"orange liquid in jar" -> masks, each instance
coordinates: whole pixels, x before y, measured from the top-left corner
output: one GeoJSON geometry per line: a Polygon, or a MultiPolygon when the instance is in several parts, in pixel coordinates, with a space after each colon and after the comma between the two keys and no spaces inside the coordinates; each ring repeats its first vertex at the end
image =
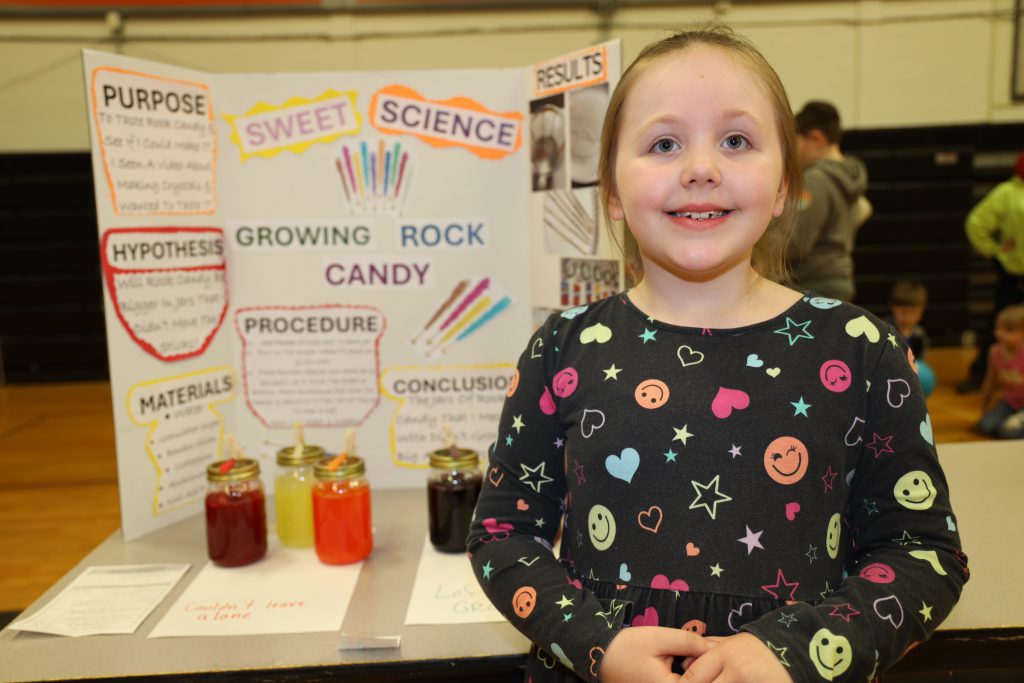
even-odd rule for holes
{"type": "Polygon", "coordinates": [[[315,547],[318,558],[326,564],[345,564],[361,561],[371,553],[373,547],[370,490],[366,483],[355,484],[345,481],[319,482],[313,489],[313,511],[315,547]]]}

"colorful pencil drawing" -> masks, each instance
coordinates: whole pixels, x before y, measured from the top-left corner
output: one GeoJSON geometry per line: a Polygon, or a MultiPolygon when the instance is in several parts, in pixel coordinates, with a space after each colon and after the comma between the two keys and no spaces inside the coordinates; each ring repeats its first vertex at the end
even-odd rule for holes
{"type": "Polygon", "coordinates": [[[410,343],[427,357],[440,353],[446,353],[450,347],[470,337],[507,309],[513,301],[491,277],[485,276],[477,279],[464,279],[457,283],[412,339],[410,343]]]}
{"type": "Polygon", "coordinates": [[[407,196],[412,171],[411,154],[397,141],[389,145],[382,138],[376,141],[364,140],[343,144],[340,151],[334,160],[345,198],[353,214],[358,215],[385,214],[400,215],[407,196]]]}

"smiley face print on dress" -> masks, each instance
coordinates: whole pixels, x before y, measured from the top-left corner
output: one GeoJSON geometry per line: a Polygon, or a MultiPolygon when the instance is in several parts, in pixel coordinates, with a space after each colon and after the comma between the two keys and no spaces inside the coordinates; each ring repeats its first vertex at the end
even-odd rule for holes
{"type": "Polygon", "coordinates": [[[821,628],[814,634],[809,646],[809,655],[811,660],[821,677],[827,680],[834,680],[847,671],[852,662],[852,649],[848,639],[844,636],[836,634],[825,628],[821,628]]]}
{"type": "Polygon", "coordinates": [[[668,386],[662,381],[655,379],[650,379],[642,382],[638,385],[635,391],[634,398],[641,407],[648,409],[655,409],[659,408],[667,403],[670,394],[668,386]]]}
{"type": "Polygon", "coordinates": [[[552,387],[554,395],[560,398],[565,398],[571,396],[575,391],[578,385],[579,378],[576,370],[570,367],[562,370],[553,377],[552,383],[552,387]]]}
{"type": "Polygon", "coordinates": [[[841,533],[841,517],[839,513],[836,513],[830,518],[826,534],[826,550],[830,559],[836,559],[839,549],[841,533]]]}
{"type": "Polygon", "coordinates": [[[506,395],[508,397],[512,397],[515,393],[518,387],[520,378],[520,372],[517,368],[513,374],[511,379],[509,385],[506,395]]]}
{"type": "Polygon", "coordinates": [[[692,632],[700,636],[704,636],[707,630],[707,624],[703,621],[695,619],[692,619],[683,624],[681,628],[683,630],[692,632]]]}
{"type": "Polygon", "coordinates": [[[783,436],[777,438],[769,444],[765,451],[764,458],[764,467],[769,476],[777,483],[787,485],[795,484],[802,479],[807,469],[809,456],[805,445],[799,440],[791,436],[783,436]]]}
{"type": "Polygon", "coordinates": [[[809,300],[805,299],[812,306],[821,310],[827,310],[838,306],[842,303],[840,300],[818,296],[809,298],[809,300]]]}
{"type": "Polygon", "coordinates": [[[531,586],[522,586],[517,590],[513,596],[512,601],[513,608],[517,616],[524,619],[530,616],[534,610],[537,600],[537,594],[535,589],[531,586]]]}
{"type": "Polygon", "coordinates": [[[850,386],[852,382],[850,369],[846,363],[837,359],[833,359],[822,364],[819,371],[819,376],[823,386],[830,391],[837,393],[841,393],[847,390],[850,386]]]}
{"type": "Polygon", "coordinates": [[[588,531],[591,542],[595,548],[600,551],[607,550],[614,541],[616,533],[616,524],[611,512],[608,508],[602,505],[594,505],[588,513],[588,531]]]}
{"type": "Polygon", "coordinates": [[[893,490],[896,501],[905,508],[912,510],[926,510],[931,507],[936,497],[936,491],[932,481],[927,473],[919,470],[915,470],[905,474],[897,480],[893,490]]]}

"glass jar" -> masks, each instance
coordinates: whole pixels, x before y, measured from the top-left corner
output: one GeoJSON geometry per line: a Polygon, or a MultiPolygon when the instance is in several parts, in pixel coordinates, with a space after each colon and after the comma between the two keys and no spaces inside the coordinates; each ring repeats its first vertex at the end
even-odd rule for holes
{"type": "Polygon", "coordinates": [[[206,468],[208,485],[205,501],[207,545],[210,559],[219,566],[231,567],[249,564],[263,558],[267,549],[267,538],[264,489],[259,476],[260,471],[258,461],[246,458],[214,462],[206,468]]]}
{"type": "Polygon", "coordinates": [[[477,500],[481,491],[482,474],[479,468],[479,456],[475,450],[454,448],[437,450],[430,454],[431,472],[427,482],[430,540],[434,547],[443,552],[466,552],[466,542],[477,500]]]}
{"type": "Polygon", "coordinates": [[[346,564],[361,561],[371,553],[373,547],[370,486],[365,477],[365,463],[361,457],[350,456],[334,470],[329,469],[330,459],[324,459],[317,463],[314,470],[317,481],[313,488],[312,496],[315,549],[319,559],[326,564],[346,564]]]}
{"type": "Polygon", "coordinates": [[[314,545],[311,492],[315,482],[314,465],[324,457],[323,447],[306,444],[298,454],[294,447],[284,447],[277,451],[276,459],[280,472],[274,480],[274,494],[277,523],[277,533],[283,545],[295,547],[310,547],[314,545]]]}

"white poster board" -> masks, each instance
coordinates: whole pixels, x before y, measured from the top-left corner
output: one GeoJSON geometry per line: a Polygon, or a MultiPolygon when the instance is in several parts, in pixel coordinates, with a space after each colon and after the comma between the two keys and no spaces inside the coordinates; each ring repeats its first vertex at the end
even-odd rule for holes
{"type": "Polygon", "coordinates": [[[372,486],[420,486],[429,452],[442,446],[442,427],[451,426],[459,444],[484,452],[491,442],[514,366],[538,311],[579,304],[617,290],[618,264],[598,227],[593,141],[599,134],[604,99],[619,77],[619,46],[616,41],[526,69],[270,74],[208,74],[101,52],[84,51],[114,412],[123,532],[129,540],[200,511],[207,465],[225,454],[224,435],[230,432],[261,465],[264,483],[272,493],[276,449],[290,443],[293,423],[304,423],[307,441],[337,453],[347,428],[357,428],[357,453],[364,457],[372,486]],[[560,98],[558,133],[531,137],[552,115],[536,115],[536,100],[560,98]],[[530,162],[551,151],[545,166],[530,162]]]}

